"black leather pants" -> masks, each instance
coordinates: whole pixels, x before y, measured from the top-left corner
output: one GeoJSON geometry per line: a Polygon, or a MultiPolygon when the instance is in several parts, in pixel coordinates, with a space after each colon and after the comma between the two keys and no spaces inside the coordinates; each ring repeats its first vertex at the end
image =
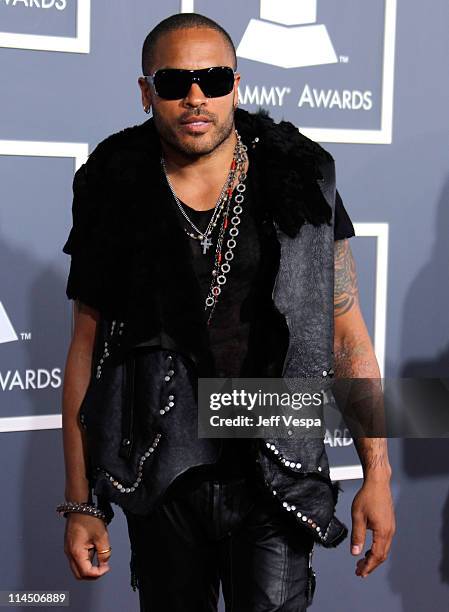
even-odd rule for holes
{"type": "Polygon", "coordinates": [[[220,580],[227,612],[303,612],[307,607],[306,592],[309,557],[313,548],[313,538],[289,521],[290,517],[267,493],[256,486],[253,479],[242,474],[218,476],[193,468],[178,478],[161,505],[147,517],[126,514],[132,550],[132,563],[137,579],[141,612],[217,612],[220,580]]]}

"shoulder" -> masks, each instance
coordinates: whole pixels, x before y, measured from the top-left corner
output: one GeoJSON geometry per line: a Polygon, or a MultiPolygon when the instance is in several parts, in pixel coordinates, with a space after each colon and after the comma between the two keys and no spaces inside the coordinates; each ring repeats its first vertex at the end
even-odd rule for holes
{"type": "Polygon", "coordinates": [[[309,138],[304,134],[290,121],[282,120],[278,122],[274,120],[266,109],[261,108],[256,112],[251,113],[240,108],[236,109],[236,122],[238,126],[246,132],[253,134],[260,133],[270,147],[274,147],[274,151],[288,156],[313,158],[317,163],[325,165],[334,163],[334,159],[330,153],[317,142],[309,138]]]}
{"type": "Polygon", "coordinates": [[[130,126],[109,135],[98,143],[89,155],[87,160],[78,171],[92,179],[101,178],[106,174],[117,178],[127,173],[128,169],[133,167],[142,158],[142,154],[149,150],[151,142],[150,135],[152,131],[152,124],[148,121],[141,124],[130,126]]]}
{"type": "Polygon", "coordinates": [[[98,143],[92,152],[91,156],[109,155],[114,153],[119,150],[138,148],[142,145],[142,141],[145,132],[151,129],[148,121],[143,123],[123,128],[123,129],[111,134],[98,143]]]}

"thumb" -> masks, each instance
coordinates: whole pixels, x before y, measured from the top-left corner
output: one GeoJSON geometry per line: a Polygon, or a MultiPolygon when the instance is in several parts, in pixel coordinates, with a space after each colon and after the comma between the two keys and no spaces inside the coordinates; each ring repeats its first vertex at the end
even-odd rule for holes
{"type": "Polygon", "coordinates": [[[354,513],[352,517],[351,545],[351,552],[353,555],[357,555],[361,553],[365,542],[366,532],[366,524],[362,513],[354,513]]]}

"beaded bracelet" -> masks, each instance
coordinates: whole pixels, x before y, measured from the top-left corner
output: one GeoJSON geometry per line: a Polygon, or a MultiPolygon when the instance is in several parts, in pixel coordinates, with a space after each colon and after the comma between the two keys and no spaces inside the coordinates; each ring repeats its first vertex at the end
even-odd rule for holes
{"type": "Polygon", "coordinates": [[[74,513],[88,514],[101,519],[108,525],[111,519],[107,520],[106,515],[103,511],[99,509],[96,505],[88,502],[74,502],[68,501],[58,505],[56,509],[60,516],[64,516],[65,519],[69,513],[74,513]]]}

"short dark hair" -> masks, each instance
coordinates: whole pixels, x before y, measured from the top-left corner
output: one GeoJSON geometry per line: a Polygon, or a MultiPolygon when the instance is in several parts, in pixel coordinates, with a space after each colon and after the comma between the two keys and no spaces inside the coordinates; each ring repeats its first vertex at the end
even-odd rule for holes
{"type": "Polygon", "coordinates": [[[156,46],[160,38],[165,34],[178,30],[192,28],[206,28],[214,30],[220,33],[229,47],[233,55],[234,69],[237,69],[237,58],[234,44],[230,36],[223,27],[213,20],[203,15],[196,13],[177,13],[163,20],[153,28],[146,37],[142,49],[142,74],[147,74],[154,60],[156,46]]]}

